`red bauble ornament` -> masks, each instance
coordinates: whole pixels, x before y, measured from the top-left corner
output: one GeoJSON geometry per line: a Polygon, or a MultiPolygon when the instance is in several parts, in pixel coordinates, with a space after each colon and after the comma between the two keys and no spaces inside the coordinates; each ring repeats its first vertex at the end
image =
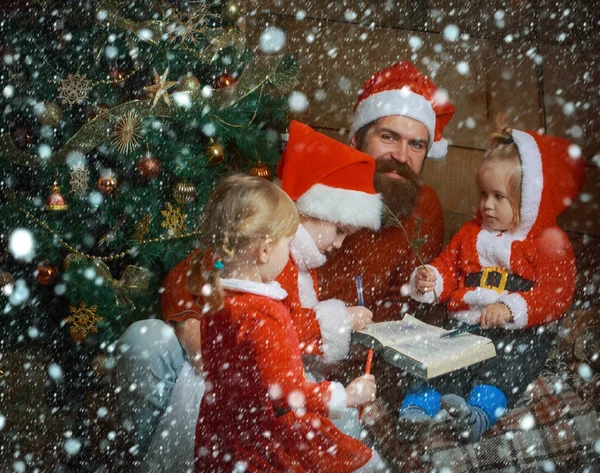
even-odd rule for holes
{"type": "Polygon", "coordinates": [[[59,185],[55,182],[52,187],[51,192],[46,201],[45,210],[51,212],[61,211],[65,211],[69,208],[64,197],[61,193],[61,189],[59,185]]]}
{"type": "Polygon", "coordinates": [[[103,176],[98,179],[97,186],[104,194],[112,194],[115,190],[118,184],[116,176],[111,172],[106,172],[103,176]]]}
{"type": "Polygon", "coordinates": [[[218,76],[215,82],[215,88],[219,89],[228,87],[237,81],[237,80],[233,75],[226,73],[221,74],[223,75],[218,76]]]}
{"type": "Polygon", "coordinates": [[[45,286],[49,286],[54,284],[58,278],[59,274],[59,271],[57,267],[47,262],[46,262],[38,266],[36,279],[39,284],[45,286]]]}
{"type": "Polygon", "coordinates": [[[150,153],[146,153],[136,164],[136,168],[141,175],[146,179],[151,180],[155,178],[160,174],[161,168],[161,164],[159,159],[151,155],[150,153]]]}

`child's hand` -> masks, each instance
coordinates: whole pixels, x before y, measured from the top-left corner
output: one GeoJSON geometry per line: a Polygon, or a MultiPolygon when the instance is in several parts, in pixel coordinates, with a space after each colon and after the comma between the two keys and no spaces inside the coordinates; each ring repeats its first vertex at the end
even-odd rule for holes
{"type": "Polygon", "coordinates": [[[480,317],[477,322],[479,322],[482,328],[501,326],[508,322],[512,321],[512,313],[508,307],[502,303],[493,303],[485,306],[480,317]]]}
{"type": "Polygon", "coordinates": [[[367,325],[372,323],[373,315],[372,311],[362,306],[353,306],[351,307],[347,307],[347,309],[352,326],[352,330],[359,331],[367,325]]]}
{"type": "Polygon", "coordinates": [[[430,268],[419,267],[416,274],[415,279],[416,285],[419,292],[424,293],[428,292],[433,291],[437,279],[434,271],[430,268]]]}
{"type": "Polygon", "coordinates": [[[353,380],[345,389],[347,397],[347,407],[358,407],[373,402],[376,396],[376,387],[374,375],[368,374],[369,375],[364,375],[353,380]]]}

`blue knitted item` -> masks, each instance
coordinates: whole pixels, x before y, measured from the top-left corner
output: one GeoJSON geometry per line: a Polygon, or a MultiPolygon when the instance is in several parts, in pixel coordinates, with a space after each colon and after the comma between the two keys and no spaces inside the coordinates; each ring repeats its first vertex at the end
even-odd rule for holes
{"type": "Polygon", "coordinates": [[[502,413],[507,409],[507,399],[503,391],[496,387],[495,386],[482,384],[477,386],[472,389],[466,401],[471,406],[477,407],[484,411],[490,421],[490,425],[494,424],[502,413]]]}
{"type": "Polygon", "coordinates": [[[400,411],[401,416],[405,409],[415,406],[421,408],[428,416],[432,418],[439,412],[440,408],[441,393],[429,386],[425,386],[415,392],[408,393],[403,400],[400,411]]]}

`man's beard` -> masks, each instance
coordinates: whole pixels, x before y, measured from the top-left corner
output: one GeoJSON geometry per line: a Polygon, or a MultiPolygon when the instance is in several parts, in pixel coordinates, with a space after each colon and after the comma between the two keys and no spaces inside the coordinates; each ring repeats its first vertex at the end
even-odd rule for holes
{"type": "Polygon", "coordinates": [[[376,191],[382,194],[385,205],[388,207],[399,220],[403,220],[411,215],[415,209],[421,185],[421,181],[418,175],[405,163],[401,163],[393,159],[387,158],[380,158],[376,160],[376,168],[374,176],[374,186],[376,191]],[[403,178],[396,178],[385,175],[389,172],[394,172],[403,178]]]}

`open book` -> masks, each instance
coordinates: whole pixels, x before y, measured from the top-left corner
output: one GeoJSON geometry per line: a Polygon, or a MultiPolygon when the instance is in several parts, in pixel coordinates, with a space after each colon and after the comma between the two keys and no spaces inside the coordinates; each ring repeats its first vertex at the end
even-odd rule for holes
{"type": "Polygon", "coordinates": [[[389,363],[412,373],[417,376],[428,379],[463,368],[496,356],[495,346],[490,339],[468,333],[464,333],[454,337],[439,338],[447,331],[439,327],[427,324],[406,313],[401,321],[382,322],[366,326],[363,330],[353,333],[351,341],[373,348],[378,352],[383,354],[385,360],[389,363]]]}

